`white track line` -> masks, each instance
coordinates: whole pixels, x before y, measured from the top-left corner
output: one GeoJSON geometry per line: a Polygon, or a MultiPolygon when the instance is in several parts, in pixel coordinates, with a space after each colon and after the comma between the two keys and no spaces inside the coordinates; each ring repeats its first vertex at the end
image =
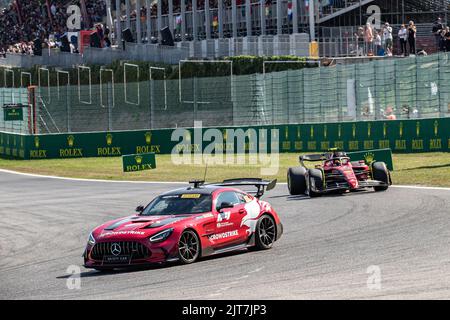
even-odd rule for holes
{"type": "Polygon", "coordinates": [[[75,181],[90,182],[114,183],[122,183],[145,184],[187,184],[187,182],[179,182],[173,181],[175,182],[161,181],[139,181],[117,180],[106,180],[98,179],[76,178],[64,177],[45,175],[35,174],[19,172],[11,170],[4,169],[0,169],[0,172],[31,177],[52,179],[61,180],[75,181]]]}
{"type": "MultiPolygon", "coordinates": [[[[135,181],[123,180],[108,180],[98,179],[76,178],[64,177],[45,175],[26,173],[10,170],[4,169],[0,169],[0,172],[31,177],[52,179],[61,180],[73,181],[90,182],[113,183],[119,183],[142,184],[187,184],[186,181],[135,181]]],[[[450,191],[450,188],[440,187],[415,186],[402,185],[393,185],[390,187],[397,188],[415,189],[430,190],[441,190],[450,191]]],[[[286,185],[286,182],[280,182],[279,185],[286,185]]]]}

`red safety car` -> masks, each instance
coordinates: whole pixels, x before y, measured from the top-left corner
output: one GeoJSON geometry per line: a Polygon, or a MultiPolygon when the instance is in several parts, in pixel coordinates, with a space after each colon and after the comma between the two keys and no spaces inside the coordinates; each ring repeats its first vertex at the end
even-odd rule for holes
{"type": "Polygon", "coordinates": [[[234,179],[206,185],[203,181],[193,181],[191,186],[171,191],[158,196],[146,206],[136,207],[137,214],[108,222],[94,229],[90,235],[83,257],[85,267],[106,270],[122,267],[176,261],[186,264],[194,262],[201,257],[247,248],[270,249],[283,233],[283,227],[277,214],[270,204],[259,199],[265,191],[275,188],[276,181],[267,181],[259,179],[234,179]],[[239,186],[255,186],[257,191],[251,194],[235,188],[239,186]]]}
{"type": "Polygon", "coordinates": [[[291,195],[296,195],[305,194],[311,197],[316,197],[326,193],[336,192],[339,193],[367,188],[374,188],[375,191],[385,191],[392,184],[391,175],[384,162],[369,161],[365,160],[353,161],[349,158],[345,152],[332,149],[327,153],[300,156],[300,166],[288,169],[287,176],[288,188],[291,195]],[[311,168],[307,168],[304,163],[305,161],[316,162],[322,162],[311,168]]]}

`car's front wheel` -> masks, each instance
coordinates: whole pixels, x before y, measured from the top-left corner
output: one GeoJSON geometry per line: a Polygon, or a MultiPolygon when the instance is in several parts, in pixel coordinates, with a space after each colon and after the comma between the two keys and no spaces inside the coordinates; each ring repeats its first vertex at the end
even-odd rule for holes
{"type": "Polygon", "coordinates": [[[291,195],[297,195],[304,194],[306,190],[306,182],[305,178],[306,170],[304,167],[293,167],[288,169],[287,175],[287,179],[288,189],[291,195]]]}
{"type": "Polygon", "coordinates": [[[384,186],[380,186],[374,187],[375,192],[376,191],[383,191],[387,190],[390,183],[390,175],[385,163],[383,162],[376,162],[372,164],[373,179],[385,183],[385,185],[384,186]]]}
{"type": "Polygon", "coordinates": [[[181,263],[185,264],[189,264],[195,262],[198,258],[200,254],[200,243],[199,239],[197,235],[194,231],[190,230],[185,230],[182,234],[179,240],[178,245],[178,256],[181,263]]]}
{"type": "Polygon", "coordinates": [[[256,230],[256,248],[260,250],[266,250],[271,248],[276,239],[276,227],[274,219],[270,216],[266,214],[262,215],[257,223],[256,230]]]}
{"type": "Polygon", "coordinates": [[[323,180],[322,171],[317,169],[311,169],[308,171],[307,188],[306,192],[311,198],[316,197],[320,197],[322,193],[315,191],[317,190],[321,190],[323,186],[323,180]]]}

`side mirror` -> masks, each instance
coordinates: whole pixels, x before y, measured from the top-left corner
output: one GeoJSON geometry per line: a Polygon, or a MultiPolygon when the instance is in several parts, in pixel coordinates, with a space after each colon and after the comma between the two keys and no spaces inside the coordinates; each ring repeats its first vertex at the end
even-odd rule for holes
{"type": "Polygon", "coordinates": [[[222,203],[217,209],[218,212],[222,212],[223,209],[229,208],[233,208],[234,206],[234,204],[227,202],[222,202],[222,203]]]}
{"type": "Polygon", "coordinates": [[[139,213],[139,214],[143,212],[145,208],[143,207],[145,206],[140,205],[136,207],[135,211],[139,213]]]}

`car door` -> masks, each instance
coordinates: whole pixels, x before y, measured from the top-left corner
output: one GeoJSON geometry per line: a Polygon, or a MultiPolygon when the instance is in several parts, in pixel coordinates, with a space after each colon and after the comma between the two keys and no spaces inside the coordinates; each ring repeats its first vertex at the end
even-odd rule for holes
{"type": "Polygon", "coordinates": [[[222,191],[217,195],[214,207],[214,213],[217,218],[215,229],[215,233],[210,236],[209,239],[213,247],[218,248],[243,242],[246,238],[246,232],[242,229],[241,224],[242,219],[245,214],[244,204],[239,198],[237,193],[233,191],[222,191]],[[220,210],[220,208],[223,203],[228,203],[233,205],[233,207],[220,210]]]}

